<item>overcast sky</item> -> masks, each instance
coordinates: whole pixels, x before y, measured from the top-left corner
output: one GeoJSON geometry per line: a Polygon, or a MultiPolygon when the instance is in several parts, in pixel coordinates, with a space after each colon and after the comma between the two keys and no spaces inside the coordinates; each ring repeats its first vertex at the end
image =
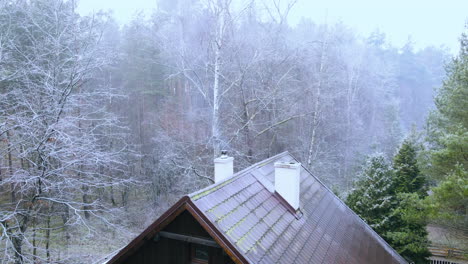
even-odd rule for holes
{"type": "MultiPolygon", "coordinates": [[[[299,0],[290,14],[289,21],[293,24],[297,23],[301,17],[307,17],[318,23],[324,22],[333,23],[340,21],[356,30],[364,36],[377,29],[386,34],[387,38],[391,43],[400,47],[405,44],[409,35],[417,48],[433,45],[437,46],[445,45],[454,53],[458,52],[458,39],[468,18],[468,0],[338,0],[299,0]]],[[[156,7],[158,0],[80,0],[78,10],[83,15],[102,9],[106,10],[112,9],[118,21],[124,23],[130,20],[133,14],[141,9],[150,10],[156,7]]]]}

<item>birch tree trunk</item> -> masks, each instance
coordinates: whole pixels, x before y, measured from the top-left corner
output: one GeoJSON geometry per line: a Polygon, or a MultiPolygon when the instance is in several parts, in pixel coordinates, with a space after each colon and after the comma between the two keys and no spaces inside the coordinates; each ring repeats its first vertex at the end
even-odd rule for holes
{"type": "Polygon", "coordinates": [[[225,4],[223,0],[218,0],[215,7],[216,13],[216,32],[214,44],[214,74],[213,83],[212,124],[213,152],[214,158],[219,156],[221,148],[220,120],[220,83],[222,60],[222,52],[224,37],[226,8],[225,4]]]}
{"type": "Polygon", "coordinates": [[[319,124],[320,117],[321,111],[321,94],[325,63],[326,57],[326,51],[328,39],[328,33],[326,28],[324,39],[321,44],[321,49],[319,69],[317,88],[315,96],[314,108],[312,116],[311,131],[309,146],[307,161],[307,168],[311,168],[312,165],[314,148],[316,144],[317,131],[319,124]]]}

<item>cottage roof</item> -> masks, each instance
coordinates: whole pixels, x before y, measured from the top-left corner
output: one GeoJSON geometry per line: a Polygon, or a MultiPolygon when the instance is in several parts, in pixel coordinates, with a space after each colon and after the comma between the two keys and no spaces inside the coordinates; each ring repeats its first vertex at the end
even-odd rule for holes
{"type": "MultiPolygon", "coordinates": [[[[237,173],[232,177],[184,197],[179,204],[187,203],[186,207],[202,224],[220,245],[239,263],[387,263],[407,263],[403,258],[324,185],[305,168],[301,169],[300,198],[300,208],[297,212],[291,211],[287,204],[274,190],[274,163],[279,161],[286,162],[296,161],[287,151],[237,173]]],[[[168,222],[169,211],[177,211],[173,206],[166,214],[166,220],[160,218],[138,237],[153,236],[163,223],[168,222]]],[[[137,245],[138,236],[131,244],[137,245]]],[[[116,256],[123,255],[125,249],[116,256]]]]}

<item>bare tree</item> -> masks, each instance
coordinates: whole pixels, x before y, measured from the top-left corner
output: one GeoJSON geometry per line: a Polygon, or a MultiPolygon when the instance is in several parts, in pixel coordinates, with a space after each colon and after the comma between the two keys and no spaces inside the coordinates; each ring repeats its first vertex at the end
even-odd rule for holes
{"type": "Polygon", "coordinates": [[[0,120],[4,121],[0,133],[6,136],[6,153],[9,158],[9,175],[2,182],[1,198],[9,194],[11,200],[0,205],[0,239],[3,243],[3,259],[17,263],[30,263],[34,261],[51,261],[51,234],[62,227],[52,222],[55,217],[64,216],[63,226],[82,226],[90,232],[94,229],[87,219],[92,216],[109,224],[106,214],[111,208],[97,195],[97,191],[131,181],[131,179],[117,177],[118,173],[112,174],[125,166],[121,158],[126,148],[124,144],[110,149],[104,141],[121,138],[121,133],[109,133],[109,128],[118,126],[117,120],[111,116],[103,105],[110,91],[86,84],[93,71],[98,71],[106,62],[102,60],[98,44],[101,34],[99,17],[80,17],[75,14],[73,3],[56,0],[44,0],[33,2],[12,2],[2,10],[2,21],[10,21],[2,25],[13,32],[9,40],[3,48],[8,56],[0,63],[0,72],[14,72],[14,76],[2,79],[0,84],[2,88],[0,120]],[[38,240],[40,234],[42,242],[40,247],[38,240]]]}

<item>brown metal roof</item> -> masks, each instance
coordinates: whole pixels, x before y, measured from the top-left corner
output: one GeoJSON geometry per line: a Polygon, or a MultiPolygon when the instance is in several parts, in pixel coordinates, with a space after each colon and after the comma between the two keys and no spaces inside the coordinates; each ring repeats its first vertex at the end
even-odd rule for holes
{"type": "Polygon", "coordinates": [[[122,263],[146,241],[152,238],[179,214],[185,210],[189,211],[202,226],[236,263],[354,263],[358,264],[373,263],[408,263],[338,198],[304,167],[301,172],[301,180],[300,213],[294,213],[279,195],[274,192],[274,162],[279,161],[296,161],[289,153],[285,152],[250,167],[221,182],[184,197],[111,259],[108,263],[122,263]]]}
{"type": "Polygon", "coordinates": [[[251,263],[383,263],[407,263],[404,259],[315,177],[304,168],[301,173],[301,216],[292,213],[274,192],[274,161],[296,161],[289,153],[285,152],[240,172],[229,179],[189,195],[192,202],[244,257],[251,263]]]}

